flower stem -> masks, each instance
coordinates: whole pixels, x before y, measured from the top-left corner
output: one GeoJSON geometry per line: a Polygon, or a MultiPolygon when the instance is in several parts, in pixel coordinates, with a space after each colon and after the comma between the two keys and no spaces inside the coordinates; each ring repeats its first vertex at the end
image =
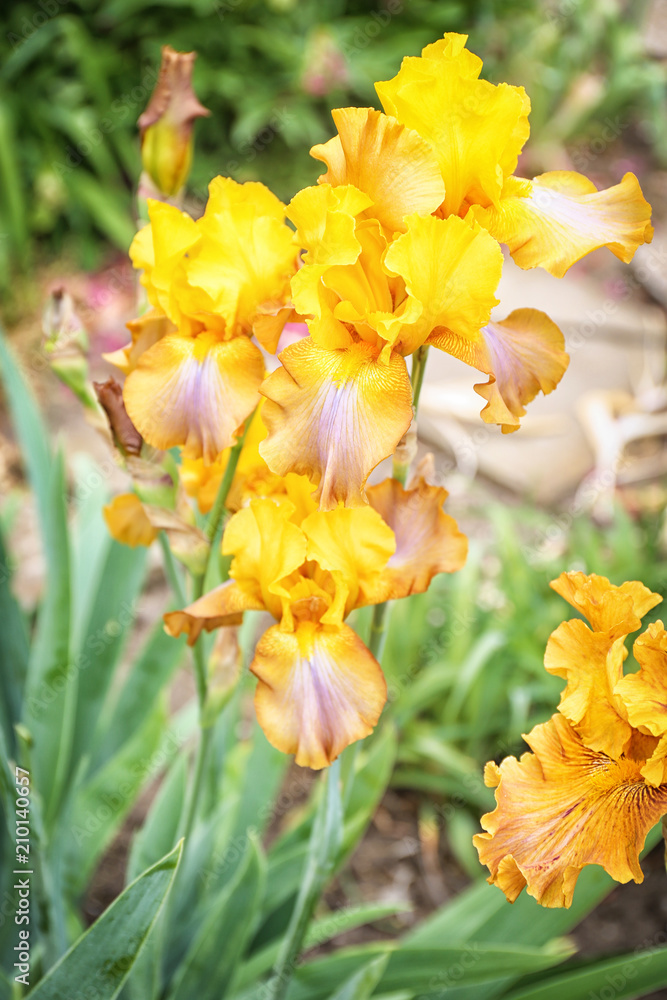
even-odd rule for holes
{"type": "Polygon", "coordinates": [[[270,1000],[283,1000],[289,988],[310,922],[318,901],[334,869],[341,845],[343,817],[340,782],[340,757],[330,766],[325,779],[325,788],[315,816],[309,844],[308,865],[281,950],[268,985],[270,1000]]]}
{"type": "Polygon", "coordinates": [[[413,408],[415,412],[415,417],[418,408],[419,400],[423,383],[428,352],[428,345],[423,345],[416,350],[413,356],[411,375],[411,381],[413,397],[413,408]]]}
{"type": "Polygon", "coordinates": [[[423,345],[414,352],[412,358],[411,379],[413,411],[413,420],[407,433],[398,448],[394,458],[392,474],[393,478],[405,486],[413,455],[412,450],[416,451],[416,419],[420,396],[423,383],[428,352],[428,345],[423,345]]]}
{"type": "MultiPolygon", "coordinates": [[[[200,802],[207,760],[211,739],[211,727],[205,724],[205,713],[208,695],[208,682],[203,643],[200,635],[192,650],[199,711],[200,736],[195,763],[193,782],[181,833],[186,839],[185,851],[187,848],[187,839],[193,828],[200,802]]],[[[234,477],[249,425],[253,418],[252,414],[247,420],[242,434],[231,449],[227,465],[212,509],[205,528],[205,533],[210,545],[210,550],[203,572],[193,578],[193,600],[202,596],[210,558],[226,507],[227,499],[234,477]]]]}
{"type": "Polygon", "coordinates": [[[179,607],[183,607],[187,602],[181,574],[175,560],[169,544],[168,538],[165,532],[161,531],[158,537],[163,552],[165,573],[175,599],[179,607]]]}

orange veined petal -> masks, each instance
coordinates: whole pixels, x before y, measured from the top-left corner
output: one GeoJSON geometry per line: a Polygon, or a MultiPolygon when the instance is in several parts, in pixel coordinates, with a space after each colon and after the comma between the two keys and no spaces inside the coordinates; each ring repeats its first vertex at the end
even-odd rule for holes
{"type": "Polygon", "coordinates": [[[338,134],[326,143],[311,147],[311,156],[324,162],[328,169],[319,182],[335,185],[351,184],[371,197],[373,203],[366,214],[375,217],[391,233],[405,230],[404,217],[411,213],[430,214],[436,211],[444,199],[445,190],[438,162],[430,145],[415,132],[390,117],[370,108],[345,108],[331,111],[338,134]]]}
{"type": "Polygon", "coordinates": [[[169,333],[173,333],[176,329],[173,323],[157,309],[150,309],[140,317],[125,324],[131,333],[131,343],[116,351],[102,354],[104,360],[114,365],[127,375],[136,367],[139,357],[155,343],[169,333]]]}
{"type": "Polygon", "coordinates": [[[497,809],[481,818],[485,832],[473,838],[482,862],[490,869],[489,881],[498,885],[512,902],[524,887],[540,904],[551,907],[570,906],[579,872],[588,864],[600,864],[617,882],[643,881],[638,856],[649,830],[667,810],[667,786],[653,788],[642,779],[641,762],[624,758],[615,760],[587,748],[564,717],[557,715],[525,737],[534,752],[524,754],[519,762],[512,756],[485,773],[485,778],[496,786],[497,809]]]}
{"type": "Polygon", "coordinates": [[[369,502],[395,534],[395,552],[391,555],[376,584],[373,602],[404,597],[427,590],[433,577],[438,573],[458,571],[464,565],[467,555],[467,539],[458,529],[455,520],[441,509],[449,493],[443,488],[429,484],[421,477],[406,490],[396,479],[388,479],[367,489],[369,502]]]}
{"type": "Polygon", "coordinates": [[[138,546],[150,546],[158,536],[159,530],[155,529],[151,523],[138,496],[134,493],[127,493],[115,496],[110,503],[103,507],[103,516],[112,537],[121,544],[134,548],[138,546]]]}
{"type": "Polygon", "coordinates": [[[504,175],[515,170],[521,148],[528,138],[530,102],[523,88],[505,84],[495,85],[477,78],[481,64],[477,58],[460,46],[460,37],[450,39],[446,35],[444,41],[427,47],[420,58],[404,58],[400,71],[392,80],[375,84],[385,112],[416,132],[432,146],[438,159],[445,187],[445,196],[442,209],[445,215],[456,214],[465,210],[468,204],[497,204],[500,199],[504,175]]]}
{"type": "Polygon", "coordinates": [[[165,629],[171,636],[176,637],[184,633],[188,635],[188,645],[194,645],[203,629],[208,632],[220,627],[240,624],[245,610],[264,610],[264,605],[252,588],[233,580],[228,580],[182,610],[170,612],[164,615],[165,629]]]}
{"type": "Polygon", "coordinates": [[[553,171],[541,175],[530,181],[511,176],[506,181],[500,203],[487,208],[473,207],[470,212],[499,242],[507,244],[516,264],[525,269],[541,266],[557,277],[562,277],[571,265],[595,249],[606,246],[623,262],[629,262],[640,245],[651,242],[653,231],[651,224],[651,208],[644,198],[636,176],[627,172],[619,184],[601,191],[583,175],[566,171],[553,171]]]}
{"type": "Polygon", "coordinates": [[[212,463],[222,451],[233,444],[237,430],[259,402],[258,390],[264,374],[264,363],[260,350],[245,336],[222,342],[207,333],[193,339],[170,333],[140,356],[136,369],[127,378],[124,388],[124,400],[131,419],[146,441],[156,448],[165,449],[181,445],[186,458],[201,458],[212,463]]]}
{"type": "Polygon", "coordinates": [[[282,752],[294,754],[297,765],[319,769],[328,766],[348,745],[369,735],[377,723],[386,699],[386,685],[380,666],[353,630],[346,625],[332,629],[302,621],[294,632],[283,632],[277,625],[271,628],[260,638],[250,670],[259,678],[254,701],[258,720],[269,741],[282,752]]]}
{"type": "Polygon", "coordinates": [[[499,246],[485,230],[473,223],[454,217],[443,219],[413,215],[407,218],[407,232],[394,240],[385,254],[384,265],[387,270],[403,278],[410,299],[420,304],[419,318],[404,329],[395,343],[396,349],[405,354],[412,353],[432,335],[433,343],[469,364],[478,367],[486,360],[487,352],[481,330],[489,321],[492,308],[497,304],[495,293],[502,271],[503,257],[499,246]]]}
{"type": "Polygon", "coordinates": [[[393,351],[387,363],[379,360],[378,350],[365,343],[352,344],[349,348],[331,351],[320,347],[309,337],[289,347],[279,356],[283,366],[266,378],[261,390],[268,400],[263,409],[263,417],[270,434],[260,446],[260,452],[271,469],[279,475],[294,472],[308,476],[318,487],[314,497],[323,509],[331,509],[341,502],[348,506],[361,506],[365,503],[364,486],[371,471],[379,462],[392,454],[412,419],[411,387],[404,359],[393,351]]]}
{"type": "MultiPolygon", "coordinates": [[[[568,366],[569,357],[564,350],[564,338],[559,328],[543,312],[533,309],[516,309],[504,320],[487,324],[481,331],[486,353],[485,362],[480,349],[479,365],[490,377],[489,382],[475,385],[475,391],[489,402],[480,413],[485,422],[500,424],[504,434],[518,429],[527,404],[541,391],[546,395],[556,387],[568,366]]],[[[450,341],[449,335],[432,335],[431,342],[439,347],[441,338],[445,351],[450,341]]]]}
{"type": "Polygon", "coordinates": [[[377,587],[383,571],[396,548],[396,541],[392,529],[371,506],[356,508],[338,508],[328,511],[318,511],[309,515],[302,523],[302,529],[308,540],[307,558],[315,561],[323,569],[331,572],[338,583],[335,602],[321,619],[323,624],[338,625],[353,608],[385,600],[384,596],[375,597],[379,592],[377,587]]]}
{"type": "Polygon", "coordinates": [[[648,626],[647,630],[636,639],[633,648],[634,655],[640,666],[639,671],[624,677],[616,683],[615,692],[623,701],[631,724],[654,736],[663,737],[667,732],[667,634],[660,620],[648,626]]]}
{"type": "Polygon", "coordinates": [[[624,582],[621,586],[612,585],[606,577],[594,574],[587,575],[581,572],[564,572],[555,580],[551,582],[550,586],[588,620],[594,632],[609,632],[612,639],[629,634],[640,627],[642,617],[663,599],[660,595],[652,592],[639,581],[624,582]]]}
{"type": "Polygon", "coordinates": [[[234,555],[229,574],[257,597],[276,619],[280,619],[283,612],[283,601],[289,599],[289,592],[283,582],[301,567],[306,558],[306,538],[300,528],[290,520],[296,509],[290,501],[278,497],[255,499],[246,507],[237,512],[228,523],[223,536],[222,550],[225,555],[234,555]]]}

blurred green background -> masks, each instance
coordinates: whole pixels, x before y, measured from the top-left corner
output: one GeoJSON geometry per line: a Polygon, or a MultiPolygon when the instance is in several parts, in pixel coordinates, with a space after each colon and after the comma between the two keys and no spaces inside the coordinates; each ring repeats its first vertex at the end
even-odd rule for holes
{"type": "Polygon", "coordinates": [[[377,105],[372,82],[393,76],[403,55],[413,54],[446,31],[469,32],[471,48],[484,56],[487,78],[525,84],[533,102],[530,168],[540,170],[544,163],[584,170],[589,143],[614,141],[618,134],[659,164],[667,159],[667,138],[664,134],[665,63],[645,50],[646,3],[630,0],[508,0],[502,3],[479,0],[176,0],[159,5],[147,0],[24,0],[3,5],[4,25],[0,43],[0,287],[7,293],[25,287],[17,278],[58,257],[87,270],[101,265],[111,246],[125,252],[132,235],[131,211],[139,164],[136,119],[146,105],[156,77],[161,44],[199,52],[194,87],[213,115],[197,123],[197,148],[190,188],[191,201],[204,201],[208,181],[217,174],[265,181],[285,200],[321,171],[307,153],[310,146],[331,136],[330,108],[347,104],[377,105]]]}

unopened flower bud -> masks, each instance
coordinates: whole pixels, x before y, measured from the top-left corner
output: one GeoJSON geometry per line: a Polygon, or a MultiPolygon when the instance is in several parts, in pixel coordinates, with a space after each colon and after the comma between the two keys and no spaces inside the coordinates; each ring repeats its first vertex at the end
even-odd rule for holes
{"type": "Polygon", "coordinates": [[[160,193],[167,197],[174,197],[182,188],[188,177],[192,160],[193,140],[193,125],[196,118],[210,115],[209,111],[198,100],[193,90],[191,79],[196,52],[179,53],[167,45],[162,48],[162,61],[157,84],[146,109],[139,118],[138,123],[141,133],[141,150],[144,170],[160,193]]]}
{"type": "Polygon", "coordinates": [[[141,452],[143,438],[132,422],[125,408],[121,386],[115,379],[111,378],[102,383],[98,382],[93,383],[97,398],[107,417],[113,438],[116,445],[124,455],[133,455],[138,456],[141,452]]]}

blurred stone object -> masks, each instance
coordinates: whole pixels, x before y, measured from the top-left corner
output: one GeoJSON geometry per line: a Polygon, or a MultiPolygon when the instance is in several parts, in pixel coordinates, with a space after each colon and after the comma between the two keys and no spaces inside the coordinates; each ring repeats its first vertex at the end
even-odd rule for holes
{"type": "Polygon", "coordinates": [[[181,53],[166,45],[162,49],[162,61],[157,84],[147,107],[138,120],[141,137],[141,152],[144,171],[139,185],[139,196],[168,200],[177,199],[189,175],[193,152],[193,129],[196,118],[210,115],[210,111],[199,102],[192,87],[192,75],[196,52],[181,53]]]}
{"type": "Polygon", "coordinates": [[[649,4],[642,34],[642,39],[647,55],[664,59],[667,55],[667,0],[653,0],[649,4]]]}
{"type": "Polygon", "coordinates": [[[645,349],[645,365],[636,385],[634,393],[620,390],[591,392],[582,397],[577,408],[579,417],[595,457],[594,468],[581,484],[576,498],[600,520],[608,520],[613,515],[613,503],[617,486],[655,478],[667,472],[667,383],[665,379],[666,359],[664,345],[660,352],[648,340],[645,349]]]}

